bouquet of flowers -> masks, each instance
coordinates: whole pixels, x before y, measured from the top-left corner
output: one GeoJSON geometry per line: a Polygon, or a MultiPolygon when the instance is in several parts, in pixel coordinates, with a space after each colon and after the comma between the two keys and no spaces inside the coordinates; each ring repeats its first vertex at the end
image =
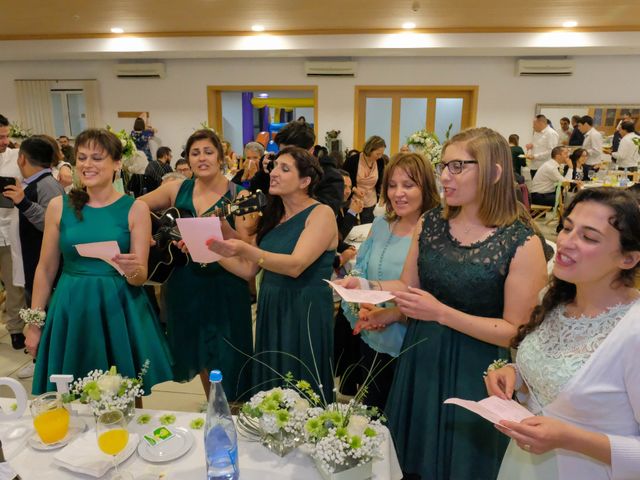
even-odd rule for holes
{"type": "Polygon", "coordinates": [[[31,130],[23,127],[15,121],[14,123],[10,123],[9,137],[16,139],[24,139],[30,137],[32,134],[31,130]]]}
{"type": "MultiPolygon", "coordinates": [[[[284,456],[299,445],[304,438],[304,428],[310,403],[296,390],[287,388],[274,388],[267,391],[262,391],[253,396],[242,408],[238,421],[239,426],[244,433],[259,438],[265,446],[279,455],[284,456]]],[[[312,391],[308,382],[298,381],[299,389],[312,391]]]]}
{"type": "Polygon", "coordinates": [[[339,472],[368,464],[375,458],[379,457],[380,447],[383,441],[382,420],[376,408],[369,408],[352,399],[348,404],[331,404],[324,408],[310,408],[309,417],[305,425],[305,434],[311,449],[311,455],[316,462],[321,473],[328,479],[332,473],[339,472]]]}
{"type": "Polygon", "coordinates": [[[134,403],[135,398],[143,395],[143,377],[148,370],[150,362],[146,360],[137,378],[132,379],[125,377],[118,373],[116,367],[112,366],[108,371],[96,370],[90,371],[86,377],[76,380],[71,386],[69,397],[64,400],[70,401],[78,398],[81,403],[88,404],[95,416],[111,410],[121,410],[126,417],[133,417],[135,407],[134,403]]]}
{"type": "Polygon", "coordinates": [[[640,151],[640,137],[637,137],[633,138],[633,141],[636,146],[637,146],[639,151],[640,151]]]}
{"type": "Polygon", "coordinates": [[[425,156],[425,157],[434,166],[440,162],[442,147],[436,134],[432,132],[428,132],[427,130],[420,130],[409,136],[406,143],[415,151],[425,156]]]}

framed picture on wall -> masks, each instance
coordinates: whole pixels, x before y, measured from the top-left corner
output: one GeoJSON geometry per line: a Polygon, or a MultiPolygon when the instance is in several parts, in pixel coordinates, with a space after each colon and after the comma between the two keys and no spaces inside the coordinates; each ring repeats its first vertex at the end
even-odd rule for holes
{"type": "Polygon", "coordinates": [[[607,109],[606,112],[605,126],[614,126],[616,123],[616,110],[617,109],[613,108],[611,109],[607,109]]]}
{"type": "Polygon", "coordinates": [[[593,118],[593,122],[595,126],[599,126],[602,125],[602,115],[603,109],[601,108],[596,108],[594,109],[593,118]]]}

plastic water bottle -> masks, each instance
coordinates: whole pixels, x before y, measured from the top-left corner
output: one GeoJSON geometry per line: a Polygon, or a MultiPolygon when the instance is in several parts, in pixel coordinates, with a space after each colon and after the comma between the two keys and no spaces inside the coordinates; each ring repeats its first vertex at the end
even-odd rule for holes
{"type": "Polygon", "coordinates": [[[239,467],[237,441],[237,434],[227,400],[222,385],[222,374],[218,369],[210,372],[210,390],[205,429],[205,449],[207,465],[207,480],[239,480],[239,467]]]}
{"type": "Polygon", "coordinates": [[[621,177],[620,175],[619,186],[621,187],[625,187],[628,185],[629,181],[627,174],[627,170],[626,166],[623,170],[624,173],[621,177]]]}

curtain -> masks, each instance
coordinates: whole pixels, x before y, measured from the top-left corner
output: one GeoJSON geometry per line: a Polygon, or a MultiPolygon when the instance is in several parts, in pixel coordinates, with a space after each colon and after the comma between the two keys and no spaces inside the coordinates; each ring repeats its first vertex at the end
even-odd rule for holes
{"type": "Polygon", "coordinates": [[[85,109],[87,124],[87,128],[103,128],[104,124],[102,117],[98,87],[98,80],[86,80],[82,81],[85,101],[85,109]]]}
{"type": "Polygon", "coordinates": [[[35,134],[47,134],[55,137],[52,110],[53,112],[50,89],[50,81],[46,80],[15,80],[16,84],[20,122],[23,127],[30,130],[35,134]]]}

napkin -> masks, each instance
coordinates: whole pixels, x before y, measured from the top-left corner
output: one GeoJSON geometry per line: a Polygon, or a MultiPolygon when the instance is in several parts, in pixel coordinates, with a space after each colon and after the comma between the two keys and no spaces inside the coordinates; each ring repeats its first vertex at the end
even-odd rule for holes
{"type": "Polygon", "coordinates": [[[0,480],[12,480],[16,477],[16,473],[11,467],[8,463],[4,462],[5,463],[0,463],[0,480]]]}
{"type": "MultiPolygon", "coordinates": [[[[99,449],[95,430],[90,430],[77,438],[54,456],[54,463],[69,470],[98,478],[103,476],[113,466],[112,457],[104,453],[99,449]]],[[[126,447],[116,458],[118,465],[128,458],[137,447],[139,439],[137,434],[130,434],[128,443],[126,447]]]]}

